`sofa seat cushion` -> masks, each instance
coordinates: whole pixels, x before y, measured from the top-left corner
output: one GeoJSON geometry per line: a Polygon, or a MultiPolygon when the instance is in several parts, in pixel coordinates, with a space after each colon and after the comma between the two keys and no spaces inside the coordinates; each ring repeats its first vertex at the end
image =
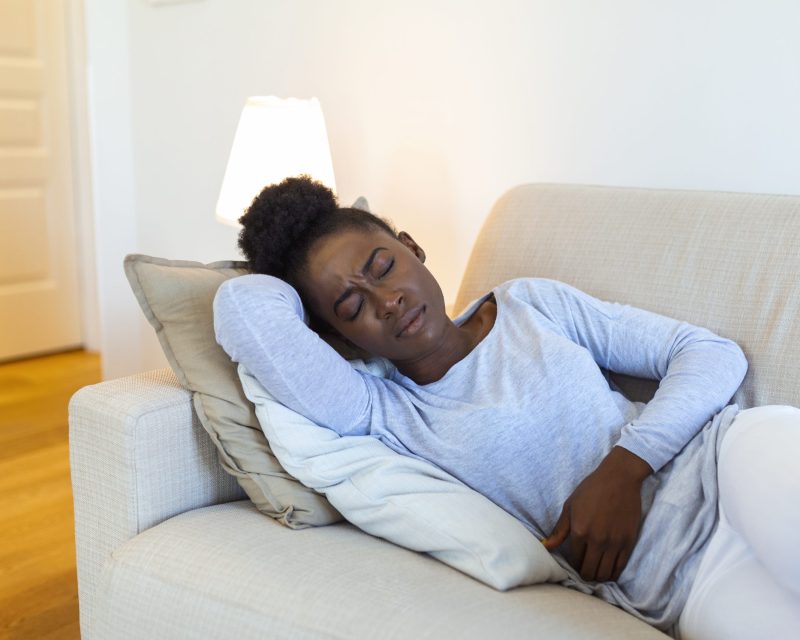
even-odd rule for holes
{"type": "Polygon", "coordinates": [[[557,585],[534,585],[501,593],[427,556],[363,533],[349,523],[293,531],[260,514],[248,500],[188,511],[147,530],[116,549],[106,563],[97,589],[98,599],[92,635],[107,640],[154,637],[165,638],[480,638],[495,637],[500,630],[503,638],[637,638],[665,638],[663,634],[603,601],[557,585]]]}

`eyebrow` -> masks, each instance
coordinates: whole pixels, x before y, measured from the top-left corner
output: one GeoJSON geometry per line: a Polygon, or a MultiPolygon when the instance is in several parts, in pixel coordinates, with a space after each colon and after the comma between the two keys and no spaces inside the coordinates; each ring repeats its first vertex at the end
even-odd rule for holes
{"type": "MultiPolygon", "coordinates": [[[[374,260],[379,250],[389,250],[385,247],[376,247],[371,253],[367,261],[361,270],[361,275],[366,275],[366,274],[374,260]]],[[[354,287],[350,286],[338,297],[333,306],[334,315],[335,314],[340,303],[342,303],[353,291],[354,287]]]]}

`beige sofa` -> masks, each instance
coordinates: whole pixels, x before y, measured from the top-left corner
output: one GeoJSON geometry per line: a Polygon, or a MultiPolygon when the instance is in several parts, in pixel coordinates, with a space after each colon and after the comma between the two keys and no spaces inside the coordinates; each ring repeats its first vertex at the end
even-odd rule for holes
{"type": "MultiPolygon", "coordinates": [[[[259,513],[217,462],[216,450],[197,420],[189,392],[181,388],[171,370],[165,368],[80,389],[70,403],[70,446],[74,497],[81,625],[83,639],[166,638],[637,638],[666,637],[662,633],[603,601],[556,585],[533,585],[501,593],[435,560],[365,534],[346,523],[294,531],[259,513]]],[[[800,404],[800,321],[800,197],[541,184],[515,187],[498,200],[482,229],[471,256],[455,305],[457,312],[498,282],[521,276],[540,276],[566,281],[598,297],[636,305],[705,326],[740,343],[748,357],[751,370],[735,398],[742,407],[764,404],[800,404]]],[[[631,379],[618,381],[636,399],[647,399],[655,384],[631,379]]]]}

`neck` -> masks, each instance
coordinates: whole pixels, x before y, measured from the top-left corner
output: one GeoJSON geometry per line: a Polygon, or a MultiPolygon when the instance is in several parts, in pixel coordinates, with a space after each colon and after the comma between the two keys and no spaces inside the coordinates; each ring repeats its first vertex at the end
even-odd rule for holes
{"type": "Polygon", "coordinates": [[[442,378],[453,365],[465,357],[470,350],[470,336],[465,330],[451,323],[451,325],[445,333],[441,342],[435,350],[412,362],[395,362],[398,371],[418,384],[429,384],[442,378]]]}
{"type": "MultiPolygon", "coordinates": [[[[493,325],[495,314],[482,313],[483,309],[479,309],[463,324],[459,326],[450,321],[438,345],[434,350],[414,361],[399,361],[393,362],[400,373],[409,378],[419,385],[429,384],[438,381],[449,371],[451,367],[469,354],[485,336],[493,325]]],[[[488,306],[494,308],[494,304],[488,306]]]]}

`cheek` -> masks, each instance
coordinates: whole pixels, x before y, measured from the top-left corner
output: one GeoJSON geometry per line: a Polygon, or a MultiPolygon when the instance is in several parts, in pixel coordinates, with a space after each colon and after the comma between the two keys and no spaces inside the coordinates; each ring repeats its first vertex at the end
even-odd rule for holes
{"type": "Polygon", "coordinates": [[[365,324],[357,320],[352,322],[344,321],[339,321],[332,325],[337,332],[342,336],[357,345],[363,347],[364,343],[371,340],[372,332],[368,330],[365,324]]]}
{"type": "Polygon", "coordinates": [[[376,355],[387,357],[391,357],[395,355],[396,343],[390,336],[386,334],[385,329],[376,322],[363,321],[354,323],[349,327],[345,327],[341,333],[351,342],[358,347],[376,355]]]}

